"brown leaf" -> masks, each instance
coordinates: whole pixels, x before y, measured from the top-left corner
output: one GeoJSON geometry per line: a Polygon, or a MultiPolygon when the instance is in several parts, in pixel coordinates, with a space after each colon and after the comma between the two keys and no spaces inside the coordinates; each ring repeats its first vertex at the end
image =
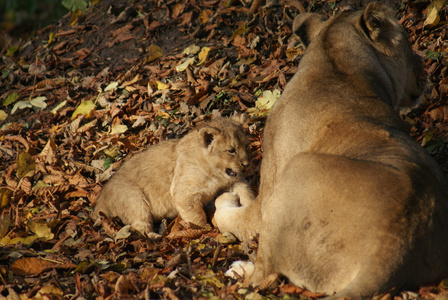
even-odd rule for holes
{"type": "Polygon", "coordinates": [[[172,10],[172,12],[171,16],[174,20],[176,18],[181,14],[182,14],[185,8],[185,3],[177,3],[172,10]]]}
{"type": "Polygon", "coordinates": [[[27,194],[30,195],[32,190],[32,185],[30,179],[26,177],[23,177],[21,180],[20,188],[27,194]]]}
{"type": "Polygon", "coordinates": [[[172,232],[167,236],[170,239],[190,238],[194,239],[199,237],[203,235],[203,234],[208,232],[211,230],[203,229],[186,229],[188,230],[183,230],[172,232]]]}
{"type": "Polygon", "coordinates": [[[40,258],[32,257],[22,257],[17,260],[11,264],[10,269],[14,274],[25,276],[36,276],[46,271],[56,268],[62,269],[73,268],[77,267],[72,263],[60,263],[52,261],[45,260],[40,258]]]}
{"type": "Polygon", "coordinates": [[[57,146],[53,139],[51,137],[42,151],[38,156],[44,157],[45,158],[45,162],[51,164],[55,161],[55,154],[57,146]]]}

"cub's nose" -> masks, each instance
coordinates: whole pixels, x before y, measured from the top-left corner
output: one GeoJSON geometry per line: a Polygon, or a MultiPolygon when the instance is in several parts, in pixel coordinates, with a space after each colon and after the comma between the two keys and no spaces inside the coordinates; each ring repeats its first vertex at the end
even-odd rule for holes
{"type": "Polygon", "coordinates": [[[241,163],[241,165],[245,168],[249,167],[250,165],[250,163],[246,163],[248,162],[244,163],[241,163]]]}

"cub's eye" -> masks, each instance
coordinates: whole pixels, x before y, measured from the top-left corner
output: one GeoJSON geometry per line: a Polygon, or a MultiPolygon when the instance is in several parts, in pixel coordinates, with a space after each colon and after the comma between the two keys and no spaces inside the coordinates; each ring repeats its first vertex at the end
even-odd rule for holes
{"type": "Polygon", "coordinates": [[[233,154],[237,153],[236,152],[236,149],[233,148],[233,149],[228,150],[228,153],[233,154]]]}

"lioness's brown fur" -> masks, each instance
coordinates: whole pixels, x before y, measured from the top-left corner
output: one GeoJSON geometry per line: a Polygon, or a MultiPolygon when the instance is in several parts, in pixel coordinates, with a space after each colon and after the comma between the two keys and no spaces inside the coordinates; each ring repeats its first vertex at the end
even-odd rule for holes
{"type": "Polygon", "coordinates": [[[237,207],[234,194],[224,194],[216,201],[217,209],[215,216],[218,226],[233,232],[242,240],[256,232],[260,233],[259,249],[252,282],[259,285],[270,273],[284,274],[295,284],[317,292],[336,293],[336,297],[370,295],[376,292],[386,292],[392,289],[410,288],[435,281],[448,275],[448,183],[441,169],[425,150],[408,136],[394,108],[415,105],[421,92],[423,68],[421,61],[412,51],[402,28],[397,24],[388,8],[378,3],[371,3],[363,12],[346,11],[324,22],[323,17],[312,14],[299,15],[294,22],[294,31],[308,47],[296,72],[270,113],[264,132],[264,157],[262,163],[260,193],[254,203],[237,207]],[[261,214],[261,224],[257,220],[261,214]]]}
{"type": "MultiPolygon", "coordinates": [[[[158,234],[153,232],[153,223],[164,218],[175,218],[179,213],[183,220],[199,227],[205,227],[207,223],[206,215],[203,209],[204,204],[213,200],[217,192],[228,187],[237,182],[242,180],[240,171],[251,163],[248,151],[248,141],[240,124],[234,120],[227,118],[217,117],[200,127],[193,130],[181,139],[163,141],[130,158],[119,170],[104,187],[99,196],[94,212],[93,217],[98,219],[100,211],[110,217],[118,216],[125,224],[129,224],[135,229],[152,238],[157,238],[158,234]]],[[[242,120],[242,115],[236,115],[234,119],[242,120]]]]}

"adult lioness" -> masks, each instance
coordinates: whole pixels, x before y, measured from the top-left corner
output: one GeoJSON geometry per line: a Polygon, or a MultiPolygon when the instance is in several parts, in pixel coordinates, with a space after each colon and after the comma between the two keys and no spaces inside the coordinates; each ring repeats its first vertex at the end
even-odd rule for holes
{"type": "Polygon", "coordinates": [[[217,210],[215,217],[218,227],[235,233],[241,240],[256,232],[260,233],[259,249],[252,282],[257,285],[269,274],[276,273],[285,275],[295,284],[316,291],[338,296],[360,296],[396,289],[407,288],[434,281],[448,275],[448,197],[447,180],[436,162],[406,134],[394,107],[416,105],[421,87],[418,80],[423,72],[421,61],[412,51],[403,30],[391,16],[389,9],[379,3],[370,3],[363,12],[346,11],[325,21],[316,14],[300,14],[294,22],[294,31],[307,46],[297,72],[272,110],[265,128],[260,193],[254,203],[238,208],[235,199],[238,192],[223,194],[216,202],[217,210]],[[261,227],[257,219],[261,213],[261,227]]]}

